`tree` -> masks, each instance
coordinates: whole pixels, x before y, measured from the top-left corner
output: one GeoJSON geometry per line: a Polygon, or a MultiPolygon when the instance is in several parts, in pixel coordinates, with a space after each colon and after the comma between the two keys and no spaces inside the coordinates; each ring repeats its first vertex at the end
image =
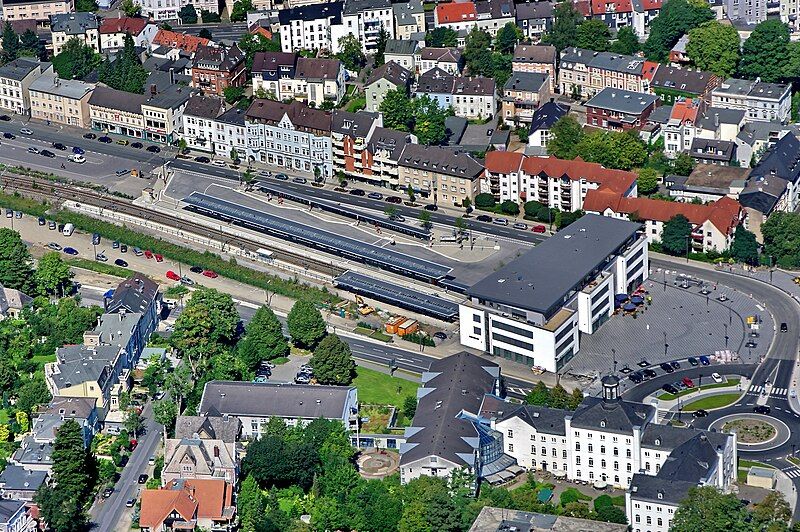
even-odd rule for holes
{"type": "Polygon", "coordinates": [[[475,204],[477,208],[486,210],[487,209],[493,209],[496,203],[495,198],[493,194],[484,192],[479,194],[475,196],[475,204]]]}
{"type": "Polygon", "coordinates": [[[752,512],[753,522],[756,526],[752,527],[755,530],[775,531],[784,530],[791,523],[792,515],[791,507],[781,492],[777,491],[770,491],[760,503],[756,504],[752,512]]]}
{"type": "Polygon", "coordinates": [[[177,409],[180,413],[183,401],[189,395],[192,390],[192,376],[189,368],[187,364],[179,364],[172,372],[168,374],[165,380],[165,388],[173,399],[177,402],[177,409]]]}
{"type": "Polygon", "coordinates": [[[500,205],[500,209],[502,213],[510,215],[515,216],[519,214],[519,205],[515,201],[511,200],[504,200],[500,205]]]}
{"type": "Polygon", "coordinates": [[[99,6],[95,0],[76,0],[75,4],[75,8],[77,12],[93,12],[98,10],[99,6]]]}
{"type": "Polygon", "coordinates": [[[774,212],[761,227],[764,243],[764,255],[773,257],[779,266],[789,268],[800,267],[800,240],[798,236],[800,232],[800,213],[774,212]]]}
{"type": "Polygon", "coordinates": [[[414,107],[404,88],[397,88],[388,91],[380,105],[379,110],[383,115],[384,127],[402,131],[410,131],[413,125],[414,117],[414,107]]]}
{"type": "Polygon", "coordinates": [[[3,62],[10,62],[17,58],[20,47],[20,38],[13,29],[9,21],[7,21],[4,26],[2,37],[2,56],[3,62]]]}
{"type": "Polygon", "coordinates": [[[17,289],[30,294],[34,286],[34,273],[31,266],[32,260],[27,248],[18,232],[3,227],[0,231],[0,284],[7,288],[17,289]]]}
{"type": "Polygon", "coordinates": [[[17,55],[37,58],[43,60],[47,58],[47,53],[44,43],[33,30],[29,29],[22,34],[20,41],[20,47],[17,55]]]}
{"type": "Polygon", "coordinates": [[[233,104],[241,99],[244,95],[245,91],[245,87],[238,87],[230,86],[223,89],[223,93],[225,100],[228,104],[233,104]]]}
{"type": "Polygon", "coordinates": [[[10,438],[11,432],[8,424],[4,423],[0,425],[0,443],[4,443],[8,442],[9,438],[10,438]]]}
{"type": "Polygon", "coordinates": [[[637,182],[638,193],[646,195],[652,194],[658,190],[660,177],[657,171],[652,168],[644,168],[639,171],[637,182]]]}
{"type": "Polygon", "coordinates": [[[43,381],[36,379],[27,382],[20,387],[17,396],[16,408],[25,412],[30,416],[35,407],[50,401],[52,397],[46,385],[43,381]]]}
{"type": "MultiPolygon", "coordinates": [[[[201,18],[203,23],[217,23],[221,22],[221,17],[219,13],[212,12],[201,8],[201,18]]],[[[247,36],[252,34],[246,33],[243,38],[247,36]]],[[[263,38],[263,35],[259,34],[257,35],[263,38]]]]}
{"type": "Polygon", "coordinates": [[[568,0],[562,0],[555,8],[553,14],[553,24],[551,29],[544,36],[543,41],[556,47],[558,53],[568,47],[576,45],[578,37],[578,26],[583,21],[583,17],[574,7],[572,2],[568,0]]]}
{"type": "MultiPolygon", "coordinates": [[[[245,54],[246,62],[246,67],[248,71],[252,70],[253,59],[256,52],[280,51],[281,48],[279,40],[273,40],[267,39],[263,34],[256,34],[246,33],[241,38],[238,44],[241,51],[245,54]]],[[[207,22],[204,15],[203,21],[207,22]]]]}
{"type": "Polygon", "coordinates": [[[678,214],[669,219],[663,226],[661,243],[666,252],[675,255],[680,255],[687,252],[688,240],[691,234],[691,226],[687,218],[681,214],[678,214]]]}
{"type": "Polygon", "coordinates": [[[402,408],[403,413],[409,420],[413,418],[416,412],[417,402],[416,398],[412,396],[409,396],[404,399],[403,406],[403,410],[402,408]]]}
{"type": "Polygon", "coordinates": [[[319,342],[310,361],[316,379],[320,384],[349,385],[355,376],[355,365],[349,345],[341,340],[337,334],[329,334],[319,342]]]}
{"type": "Polygon", "coordinates": [[[430,211],[422,210],[419,215],[419,220],[422,227],[428,230],[432,227],[431,219],[431,215],[430,211]]]}
{"type": "Polygon", "coordinates": [[[199,37],[211,40],[212,39],[212,35],[211,31],[207,28],[202,28],[198,34],[199,37]]]}
{"type": "Polygon", "coordinates": [[[135,49],[133,38],[130,34],[126,34],[124,38],[124,45],[122,50],[114,60],[106,59],[100,68],[99,73],[99,78],[102,82],[115,89],[136,94],[141,94],[148,76],[148,72],[144,68],[135,49]]]}
{"type": "Polygon", "coordinates": [[[450,109],[442,109],[434,99],[427,95],[413,99],[412,105],[414,120],[414,133],[418,138],[419,144],[430,145],[440,145],[446,138],[446,130],[445,123],[446,119],[451,113],[450,109]]]}
{"type": "Polygon", "coordinates": [[[673,172],[678,175],[686,176],[690,175],[694,167],[695,162],[693,158],[686,153],[682,152],[674,159],[673,164],[673,172]]]}
{"type": "Polygon", "coordinates": [[[506,54],[513,53],[516,46],[523,38],[523,34],[520,28],[513,22],[509,22],[502,27],[496,34],[494,46],[495,50],[501,53],[506,54]]]}
{"type": "Polygon", "coordinates": [[[252,0],[238,0],[233,4],[233,8],[230,14],[230,22],[240,22],[246,20],[248,11],[254,11],[252,0]]]}
{"type": "Polygon", "coordinates": [[[413,187],[410,183],[406,189],[406,192],[408,196],[409,200],[409,202],[413,204],[415,201],[415,192],[413,187]]]}
{"type": "Polygon", "coordinates": [[[550,131],[550,137],[547,144],[547,149],[548,153],[562,159],[574,159],[576,155],[576,149],[583,135],[582,128],[575,118],[569,115],[565,115],[554,124],[550,131]]]}
{"type": "Polygon", "coordinates": [[[425,41],[429,47],[453,47],[457,46],[458,33],[449,27],[439,26],[427,33],[425,41]]]}
{"type": "Polygon", "coordinates": [[[550,391],[543,381],[538,381],[526,397],[526,403],[530,405],[547,406],[550,402],[550,391]]]}
{"type": "Polygon", "coordinates": [[[605,51],[609,49],[611,36],[610,31],[606,23],[598,19],[587,19],[580,23],[577,28],[577,47],[597,51],[605,51]]]}
{"type": "Polygon", "coordinates": [[[263,359],[271,360],[289,355],[289,345],[283,334],[282,326],[274,312],[269,307],[263,306],[258,309],[245,329],[245,336],[237,345],[237,352],[240,359],[247,369],[254,370],[263,359]]]}
{"type": "Polygon", "coordinates": [[[650,23],[650,34],[643,48],[647,57],[654,61],[665,61],[668,57],[669,52],[681,36],[703,23],[714,19],[715,17],[708,4],[694,0],[669,0],[664,3],[658,16],[650,23]]]}
{"type": "Polygon", "coordinates": [[[319,310],[314,307],[313,303],[305,300],[298,300],[293,306],[287,317],[287,325],[288,331],[294,343],[299,346],[313,349],[326,336],[326,324],[319,310]]]}
{"type": "Polygon", "coordinates": [[[35,276],[36,283],[39,289],[39,293],[46,295],[50,295],[61,296],[65,293],[65,289],[71,285],[71,281],[73,274],[68,264],[64,262],[58,252],[48,252],[39,261],[35,276]]]}
{"type": "Polygon", "coordinates": [[[778,82],[786,75],[789,64],[789,30],[786,24],[776,19],[769,19],[758,24],[742,46],[742,55],[739,67],[740,76],[751,79],[759,78],[766,82],[778,82]]]}
{"type": "Polygon", "coordinates": [[[724,494],[711,486],[690,488],[687,496],[680,504],[674,515],[670,528],[671,532],[695,532],[699,530],[716,530],[739,531],[752,530],[747,524],[747,511],[734,494],[724,494]]]}
{"type": "Polygon", "coordinates": [[[132,0],[123,0],[120,7],[127,17],[138,17],[141,13],[141,5],[137,4],[132,0]]]}
{"type": "Polygon", "coordinates": [[[376,52],[374,62],[375,67],[383,65],[385,62],[385,53],[386,45],[390,37],[388,31],[381,25],[376,45],[376,52]]]}
{"type": "Polygon", "coordinates": [[[599,163],[608,168],[627,170],[643,166],[647,159],[647,148],[634,130],[626,132],[618,132],[597,130],[582,135],[577,145],[574,149],[575,154],[587,161],[599,163]]]}
{"type": "Polygon", "coordinates": [[[176,403],[172,400],[168,399],[163,399],[158,401],[154,402],[153,407],[154,418],[159,423],[165,427],[165,431],[168,432],[172,429],[178,414],[176,403]]]}
{"type": "Polygon", "coordinates": [[[198,21],[198,14],[193,4],[190,3],[183,6],[178,12],[178,16],[183,24],[196,24],[198,21]]]}
{"type": "Polygon", "coordinates": [[[564,409],[568,408],[570,400],[570,396],[566,391],[560,384],[556,384],[550,391],[550,397],[548,405],[553,408],[564,409]]]}
{"type": "Polygon", "coordinates": [[[173,346],[180,351],[192,366],[192,373],[195,374],[197,362],[214,356],[228,349],[236,340],[240,318],[230,295],[221,293],[213,289],[201,288],[194,291],[180,316],[176,320],[174,330],[170,339],[173,346]]]}
{"type": "Polygon", "coordinates": [[[640,50],[640,44],[637,35],[631,26],[625,26],[617,32],[616,40],[610,45],[610,51],[615,53],[627,55],[632,55],[636,53],[640,50]]]}
{"type": "Polygon", "coordinates": [[[340,38],[338,42],[340,52],[336,56],[342,63],[347,70],[353,72],[359,72],[366,64],[366,57],[363,52],[361,42],[352,34],[348,34],[340,38]]]}
{"type": "Polygon", "coordinates": [[[138,434],[142,433],[144,429],[144,418],[138,413],[136,409],[130,408],[124,418],[123,425],[126,431],[136,438],[138,434]]]}
{"type": "Polygon", "coordinates": [[[253,476],[247,476],[242,483],[239,494],[237,498],[237,511],[242,532],[254,532],[262,530],[263,515],[266,509],[266,501],[262,492],[253,476]]]}
{"type": "Polygon", "coordinates": [[[574,388],[572,393],[568,402],[568,409],[572,410],[576,410],[584,400],[584,396],[583,391],[579,388],[574,388]]]}
{"type": "Polygon", "coordinates": [[[29,418],[25,412],[20,410],[16,412],[15,418],[18,425],[21,433],[27,433],[30,427],[29,418]]]}
{"type": "Polygon", "coordinates": [[[732,257],[740,262],[752,265],[758,265],[759,261],[759,247],[754,234],[746,229],[741,224],[736,228],[730,251],[732,257]]]}
{"type": "Polygon", "coordinates": [[[735,27],[712,20],[692,29],[689,33],[689,40],[686,51],[693,63],[700,69],[711,72],[725,78],[732,76],[736,70],[740,57],[740,38],[735,27]]]}

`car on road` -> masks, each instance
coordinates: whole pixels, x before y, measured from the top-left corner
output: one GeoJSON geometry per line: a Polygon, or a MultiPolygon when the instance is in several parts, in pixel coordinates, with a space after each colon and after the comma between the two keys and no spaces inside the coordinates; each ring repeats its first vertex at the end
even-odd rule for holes
{"type": "Polygon", "coordinates": [[[123,253],[127,253],[128,250],[128,246],[125,244],[120,244],[120,252],[123,253]]]}
{"type": "Polygon", "coordinates": [[[49,221],[48,224],[48,229],[51,230],[55,230],[56,228],[56,222],[54,221],[49,221]]]}
{"type": "Polygon", "coordinates": [[[218,167],[224,167],[226,166],[226,162],[224,160],[218,159],[216,159],[212,161],[211,164],[218,167]]]}
{"type": "Polygon", "coordinates": [[[120,258],[119,258],[114,261],[114,265],[125,268],[128,267],[128,263],[124,260],[120,258]]]}
{"type": "Polygon", "coordinates": [[[674,395],[679,393],[679,389],[675,386],[672,384],[666,384],[662,386],[662,390],[666,392],[674,395]]]}
{"type": "Polygon", "coordinates": [[[788,326],[786,322],[782,322],[780,325],[780,332],[782,332],[783,333],[788,332],[788,326]]]}
{"type": "Polygon", "coordinates": [[[136,256],[140,256],[144,253],[143,252],[140,248],[136,247],[134,247],[132,251],[136,256]]]}
{"type": "Polygon", "coordinates": [[[113,139],[107,136],[100,136],[102,137],[98,137],[97,140],[102,143],[112,143],[113,141],[113,139]]]}
{"type": "Polygon", "coordinates": [[[107,256],[103,253],[98,253],[96,256],[96,260],[102,262],[107,262],[108,260],[107,256]]]}
{"type": "Polygon", "coordinates": [[[0,120],[5,121],[11,121],[11,117],[7,115],[3,114],[5,115],[0,116],[0,120]]]}
{"type": "Polygon", "coordinates": [[[148,259],[148,260],[153,258],[153,254],[152,251],[148,250],[145,250],[144,253],[145,258],[148,259]]]}
{"type": "Polygon", "coordinates": [[[156,262],[163,262],[163,255],[156,253],[155,255],[154,253],[154,259],[155,257],[156,262]]]}
{"type": "Polygon", "coordinates": [[[690,365],[693,366],[697,366],[699,365],[699,361],[694,357],[689,357],[687,360],[690,365]]]}
{"type": "Polygon", "coordinates": [[[208,157],[203,156],[199,156],[194,158],[194,161],[200,163],[206,164],[210,162],[212,160],[208,157]]]}
{"type": "Polygon", "coordinates": [[[509,224],[508,220],[504,218],[495,218],[492,223],[496,225],[508,226],[509,224]]]}
{"type": "Polygon", "coordinates": [[[131,144],[130,147],[137,149],[141,149],[145,146],[140,142],[135,142],[131,144]]]}
{"type": "Polygon", "coordinates": [[[441,331],[438,331],[433,334],[434,339],[435,338],[443,341],[447,339],[447,335],[445,332],[441,331]]]}
{"type": "Polygon", "coordinates": [[[170,270],[166,272],[166,277],[171,280],[176,281],[180,281],[181,277],[181,276],[171,270],[170,270]]]}
{"type": "Polygon", "coordinates": [[[126,501],[126,507],[130,508],[134,506],[135,504],[135,498],[131,498],[126,501]]]}
{"type": "Polygon", "coordinates": [[[534,227],[533,225],[532,231],[538,233],[545,233],[546,231],[546,227],[542,225],[535,225],[534,227]]]}
{"type": "Polygon", "coordinates": [[[184,276],[180,278],[180,282],[185,285],[190,286],[194,285],[195,283],[192,279],[186,276],[184,276]]]}
{"type": "Polygon", "coordinates": [[[486,135],[487,137],[491,137],[494,132],[494,129],[491,128],[487,130],[486,135]]]}
{"type": "Polygon", "coordinates": [[[477,218],[478,221],[490,223],[494,220],[493,219],[491,216],[485,215],[478,215],[477,218]]]}
{"type": "Polygon", "coordinates": [[[46,246],[50,249],[55,251],[59,251],[63,248],[59,244],[54,242],[51,242],[46,246]]]}
{"type": "Polygon", "coordinates": [[[143,473],[144,474],[140,474],[138,478],[138,483],[141,484],[145,484],[149,478],[148,475],[143,473]]]}
{"type": "Polygon", "coordinates": [[[112,249],[118,249],[120,246],[120,242],[115,240],[115,241],[112,242],[112,249]]]}
{"type": "Polygon", "coordinates": [[[98,137],[93,133],[87,133],[83,135],[83,138],[91,140],[95,139],[98,137]]]}
{"type": "Polygon", "coordinates": [[[120,177],[126,175],[130,173],[130,170],[126,169],[119,169],[115,171],[116,176],[120,177]]]}
{"type": "Polygon", "coordinates": [[[632,371],[628,376],[629,380],[635,384],[641,383],[643,380],[643,376],[641,372],[637,371],[632,371]]]}
{"type": "Polygon", "coordinates": [[[693,388],[695,386],[692,380],[688,376],[684,376],[681,381],[685,386],[689,388],[693,388]]]}
{"type": "Polygon", "coordinates": [[[79,154],[71,154],[66,158],[70,161],[78,164],[82,164],[86,162],[86,160],[84,156],[79,154]]]}
{"type": "Polygon", "coordinates": [[[34,133],[31,129],[27,128],[22,128],[21,130],[20,128],[20,133],[26,135],[33,135],[34,133]]]}
{"type": "Polygon", "coordinates": [[[644,369],[642,372],[643,377],[646,379],[651,379],[656,377],[657,375],[656,371],[652,369],[648,368],[649,369],[644,369]]]}
{"type": "Polygon", "coordinates": [[[58,142],[53,142],[52,145],[52,147],[58,150],[63,151],[67,149],[67,146],[62,143],[58,142]]]}
{"type": "Polygon", "coordinates": [[[437,205],[429,204],[424,206],[424,209],[430,211],[434,211],[432,212],[438,211],[438,207],[437,205]]]}
{"type": "Polygon", "coordinates": [[[154,465],[155,463],[155,456],[153,455],[151,455],[148,460],[148,464],[150,465],[154,465]]]}
{"type": "Polygon", "coordinates": [[[7,139],[14,139],[17,137],[13,134],[8,132],[4,132],[6,133],[3,133],[3,137],[7,139]]]}
{"type": "Polygon", "coordinates": [[[99,245],[101,241],[101,235],[98,233],[93,233],[92,236],[92,244],[95,245],[99,245]]]}
{"type": "Polygon", "coordinates": [[[145,149],[149,152],[154,153],[160,153],[161,149],[160,147],[154,145],[150,145],[145,149]]]}
{"type": "Polygon", "coordinates": [[[753,408],[753,412],[760,414],[766,415],[770,414],[771,410],[770,406],[764,405],[758,405],[753,408]]]}
{"type": "Polygon", "coordinates": [[[83,155],[85,154],[85,150],[79,147],[76,146],[72,148],[72,153],[79,155],[83,155]]]}
{"type": "Polygon", "coordinates": [[[279,173],[274,175],[274,177],[279,180],[286,181],[289,179],[289,176],[283,173],[279,173]]]}
{"type": "Polygon", "coordinates": [[[43,226],[46,225],[46,219],[43,217],[39,217],[37,221],[37,222],[39,226],[43,226]]]}
{"type": "Polygon", "coordinates": [[[673,361],[670,363],[673,368],[673,369],[677,370],[681,368],[680,363],[677,361],[673,361]]]}
{"type": "Polygon", "coordinates": [[[50,158],[55,158],[56,154],[48,150],[44,149],[45,150],[41,150],[40,155],[50,158]]]}
{"type": "Polygon", "coordinates": [[[219,275],[215,272],[211,270],[204,270],[202,273],[202,275],[210,278],[217,278],[218,276],[219,275]]]}
{"type": "Polygon", "coordinates": [[[671,374],[675,371],[671,364],[666,362],[660,364],[660,368],[666,372],[671,374]]]}
{"type": "Polygon", "coordinates": [[[711,376],[715,383],[719,383],[723,382],[723,378],[722,377],[719,373],[715,372],[711,374],[711,376]]]}
{"type": "Polygon", "coordinates": [[[709,357],[705,355],[702,355],[698,357],[698,358],[701,364],[701,365],[706,366],[710,365],[710,361],[709,357]]]}
{"type": "Polygon", "coordinates": [[[102,496],[105,499],[109,498],[113,493],[114,492],[114,488],[112,487],[108,487],[103,491],[102,496]]]}
{"type": "Polygon", "coordinates": [[[129,145],[129,141],[124,139],[120,139],[115,142],[119,145],[125,146],[129,145]]]}
{"type": "Polygon", "coordinates": [[[193,266],[189,268],[192,273],[201,273],[205,270],[202,267],[198,266],[193,266]]]}
{"type": "Polygon", "coordinates": [[[382,200],[383,198],[383,194],[376,192],[370,192],[367,197],[370,199],[377,200],[382,200]]]}
{"type": "Polygon", "coordinates": [[[29,147],[27,151],[29,152],[27,153],[37,154],[39,153],[39,149],[35,147],[29,147]]]}
{"type": "Polygon", "coordinates": [[[296,177],[292,179],[292,182],[299,184],[307,184],[307,179],[302,177],[296,177]]]}
{"type": "Polygon", "coordinates": [[[706,417],[708,416],[708,412],[703,409],[699,409],[695,411],[692,413],[693,417],[698,418],[706,417]]]}
{"type": "Polygon", "coordinates": [[[392,204],[398,204],[402,203],[402,198],[395,196],[390,196],[386,198],[385,197],[385,201],[392,204]]]}
{"type": "Polygon", "coordinates": [[[351,189],[349,192],[350,195],[359,196],[365,196],[366,194],[366,192],[364,190],[360,189],[351,189]]]}
{"type": "Polygon", "coordinates": [[[528,227],[526,223],[518,222],[516,223],[514,223],[513,226],[516,229],[523,230],[527,230],[528,227]]]}

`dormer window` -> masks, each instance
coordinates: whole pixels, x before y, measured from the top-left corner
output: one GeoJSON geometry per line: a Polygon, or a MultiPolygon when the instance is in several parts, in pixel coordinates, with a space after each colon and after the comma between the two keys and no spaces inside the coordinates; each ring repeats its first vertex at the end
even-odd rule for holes
{"type": "Polygon", "coordinates": [[[654,442],[654,443],[656,446],[660,446],[661,442],[662,441],[658,438],[656,438],[654,442]]]}
{"type": "Polygon", "coordinates": [[[661,500],[663,499],[663,492],[661,491],[659,491],[657,495],[658,499],[661,500]]]}
{"type": "Polygon", "coordinates": [[[603,419],[600,423],[600,427],[603,428],[605,428],[606,424],[606,421],[604,420],[603,419]]]}

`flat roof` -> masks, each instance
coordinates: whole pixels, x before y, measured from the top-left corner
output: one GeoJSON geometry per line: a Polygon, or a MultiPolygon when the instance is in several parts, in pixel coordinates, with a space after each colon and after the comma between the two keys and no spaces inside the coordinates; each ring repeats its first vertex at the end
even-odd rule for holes
{"type": "Polygon", "coordinates": [[[349,270],[334,280],[335,285],[355,293],[364,295],[414,311],[419,311],[429,316],[445,320],[453,320],[458,314],[458,304],[434,295],[426,294],[416,290],[405,288],[396,284],[369,277],[349,270]]]}
{"type": "Polygon", "coordinates": [[[211,215],[233,220],[244,226],[253,228],[283,239],[293,241],[331,253],[375,265],[388,270],[412,275],[413,277],[429,280],[439,279],[451,271],[451,268],[429,261],[384,248],[262,212],[228,201],[195,192],[182,200],[194,209],[211,215]]]}
{"type": "Polygon", "coordinates": [[[608,258],[634,237],[641,228],[641,224],[593,214],[586,214],[575,222],[500,269],[487,276],[467,290],[467,296],[542,313],[548,318],[560,309],[570,291],[577,289],[584,279],[602,265],[608,258]]]}

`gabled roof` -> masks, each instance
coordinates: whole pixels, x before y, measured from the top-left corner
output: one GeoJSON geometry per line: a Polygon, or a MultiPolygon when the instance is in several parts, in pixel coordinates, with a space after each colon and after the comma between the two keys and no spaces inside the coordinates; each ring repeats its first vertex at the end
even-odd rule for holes
{"type": "Polygon", "coordinates": [[[222,479],[179,479],[171,482],[162,489],[146,489],[142,491],[141,502],[140,525],[155,530],[159,529],[164,520],[174,511],[185,521],[201,518],[225,520],[232,520],[236,511],[232,506],[232,496],[233,488],[222,479]]]}
{"type": "Polygon", "coordinates": [[[462,152],[457,152],[437,146],[428,146],[417,144],[407,144],[398,162],[400,166],[407,167],[473,180],[482,177],[484,173],[484,166],[469,154],[462,152]]]}
{"type": "Polygon", "coordinates": [[[296,64],[296,70],[295,77],[298,79],[303,79],[315,81],[318,80],[337,80],[342,69],[342,63],[337,59],[299,57],[296,64]]]}
{"type": "Polygon", "coordinates": [[[465,2],[455,2],[437,5],[435,11],[438,24],[450,24],[477,20],[477,12],[475,4],[469,0],[465,2]]]}
{"type": "Polygon", "coordinates": [[[130,277],[119,284],[115,290],[112,298],[109,302],[107,308],[107,313],[114,313],[124,309],[129,312],[137,312],[141,313],[145,312],[152,303],[156,300],[158,292],[158,284],[148,277],[140,273],[134,273],[130,277]]]}
{"type": "Polygon", "coordinates": [[[389,61],[375,69],[365,83],[364,86],[367,87],[381,79],[385,79],[397,87],[407,87],[413,77],[412,73],[408,70],[393,61],[389,61]]]}
{"type": "MultiPolygon", "coordinates": [[[[385,54],[406,55],[411,55],[415,53],[418,47],[419,43],[418,41],[411,39],[388,39],[386,45],[385,54]]],[[[406,5],[404,4],[396,4],[392,7],[396,8],[400,5],[406,5]]]]}
{"type": "Polygon", "coordinates": [[[45,414],[53,414],[62,415],[66,418],[88,419],[92,414],[95,409],[97,399],[92,397],[76,397],[54,396],[48,405],[39,412],[45,414]]]}
{"type": "Polygon", "coordinates": [[[18,513],[22,510],[24,512],[25,501],[14,499],[0,499],[0,523],[9,524],[9,521],[18,513]]]}
{"type": "Polygon", "coordinates": [[[62,32],[68,35],[84,35],[88,30],[98,29],[99,25],[99,21],[97,17],[94,13],[86,12],[77,12],[75,13],[70,13],[50,15],[51,29],[52,32],[62,32]]]}
{"type": "Polygon", "coordinates": [[[532,133],[544,129],[549,129],[561,118],[569,113],[570,106],[565,104],[556,102],[552,100],[541,105],[533,114],[529,131],[532,133]]]}
{"type": "Polygon", "coordinates": [[[694,124],[696,123],[699,109],[699,101],[690,99],[679,99],[675,101],[670,114],[670,120],[674,120],[682,125],[686,123],[694,124]]]}
{"type": "Polygon", "coordinates": [[[410,1],[391,4],[396,23],[398,26],[411,25],[417,25],[417,20],[414,15],[422,15],[424,12],[424,8],[421,0],[408,0],[410,1]]]}
{"type": "Polygon", "coordinates": [[[175,438],[194,438],[196,437],[221,440],[226,443],[235,443],[242,425],[238,417],[186,416],[178,416],[175,429],[175,438]]]}
{"type": "Polygon", "coordinates": [[[196,36],[169,30],[160,29],[153,39],[153,45],[164,46],[170,48],[178,48],[183,50],[188,53],[194,53],[200,45],[206,46],[210,43],[209,39],[203,38],[196,36]]]}
{"type": "Polygon", "coordinates": [[[537,92],[548,83],[549,74],[528,72],[512,72],[502,90],[507,91],[537,92]]]}
{"type": "Polygon", "coordinates": [[[189,98],[183,113],[186,116],[191,116],[209,119],[217,118],[224,110],[224,103],[221,99],[207,96],[196,95],[189,98]]]}
{"type": "Polygon", "coordinates": [[[280,66],[292,67],[296,64],[298,56],[296,53],[276,52],[256,52],[254,55],[252,71],[253,72],[276,71],[280,66]]]}
{"type": "Polygon", "coordinates": [[[741,125],[747,112],[740,110],[716,107],[707,107],[698,120],[698,126],[704,129],[715,131],[720,125],[728,124],[741,125]]]}
{"type": "Polygon", "coordinates": [[[621,434],[633,434],[633,427],[643,427],[654,415],[654,407],[640,403],[631,402],[619,399],[613,400],[606,400],[596,397],[585,397],[584,400],[572,416],[571,427],[576,428],[592,429],[621,434]]]}
{"type": "Polygon", "coordinates": [[[50,67],[50,63],[43,63],[37,60],[25,58],[18,58],[0,67],[0,79],[5,78],[17,81],[21,81],[38,68],[43,72],[50,67]]]}
{"type": "Polygon", "coordinates": [[[710,72],[672,67],[665,65],[660,65],[654,75],[651,84],[653,89],[666,89],[675,90],[696,95],[700,95],[706,92],[709,86],[716,86],[721,82],[720,78],[710,72]]]}
{"type": "Polygon", "coordinates": [[[318,3],[306,5],[285,9],[278,10],[278,17],[280,25],[288,25],[293,21],[309,21],[325,19],[331,19],[331,24],[336,24],[341,23],[341,19],[343,4],[341,0],[336,2],[318,3]]]}
{"type": "Polygon", "coordinates": [[[164,471],[180,475],[184,465],[191,465],[194,470],[194,474],[198,476],[207,476],[216,475],[222,469],[233,469],[237,466],[237,462],[234,449],[235,443],[226,443],[221,440],[201,438],[170,438],[166,440],[164,455],[165,459],[164,471]]]}
{"type": "Polygon", "coordinates": [[[372,10],[391,9],[392,6],[390,0],[346,0],[344,3],[343,14],[348,15],[357,15],[366,11],[372,10]]]}
{"type": "Polygon", "coordinates": [[[311,108],[299,101],[293,101],[288,104],[267,99],[255,99],[246,112],[245,116],[247,120],[264,121],[271,124],[278,124],[286,115],[294,126],[314,130],[331,132],[331,114],[321,110],[311,108]]]}
{"type": "Polygon", "coordinates": [[[630,486],[631,498],[635,500],[642,500],[664,504],[671,504],[677,506],[687,495],[690,488],[699,486],[699,481],[679,481],[671,480],[657,476],[637,473],[632,476],[630,486]]]}
{"type": "Polygon", "coordinates": [[[561,53],[560,64],[562,68],[566,68],[569,63],[579,63],[588,65],[589,67],[634,75],[642,76],[644,72],[645,60],[634,56],[617,54],[609,52],[597,52],[590,50],[572,47],[564,49],[561,53]]]}
{"type": "Polygon", "coordinates": [[[372,128],[376,121],[381,118],[380,113],[366,112],[367,111],[352,112],[340,110],[333,110],[331,131],[355,138],[365,138],[372,128]]]}
{"type": "Polygon", "coordinates": [[[512,61],[522,63],[538,63],[555,64],[557,54],[556,48],[551,45],[536,45],[518,44],[515,48],[513,54],[512,61]]]}
{"type": "Polygon", "coordinates": [[[459,63],[462,57],[461,51],[457,48],[452,48],[424,47],[419,52],[420,59],[425,60],[434,60],[438,62],[448,62],[459,63]]]}
{"type": "Polygon", "coordinates": [[[743,206],[755,209],[766,214],[770,213],[790,183],[797,185],[800,180],[800,140],[792,133],[785,135],[771,148],[764,154],[759,162],[750,174],[745,188],[740,195],[740,200],[743,206]]]}
{"type": "Polygon", "coordinates": [[[523,405],[501,416],[497,421],[498,423],[512,418],[518,418],[530,426],[535,428],[537,432],[542,433],[565,436],[565,416],[573,414],[568,410],[539,406],[523,405]]]}
{"type": "Polygon", "coordinates": [[[607,87],[598,93],[584,104],[588,107],[593,107],[611,110],[628,114],[638,115],[642,113],[652,106],[657,104],[660,97],[646,93],[642,93],[607,87]]]}
{"type": "Polygon", "coordinates": [[[214,69],[220,71],[229,71],[234,69],[245,60],[245,54],[239,49],[237,43],[230,47],[204,45],[204,44],[197,45],[194,61],[195,68],[214,69]]]}
{"type": "Polygon", "coordinates": [[[26,469],[21,466],[13,464],[8,464],[0,475],[0,486],[5,490],[25,490],[36,491],[46,480],[49,472],[26,469]]]}
{"type": "Polygon", "coordinates": [[[411,143],[411,135],[406,132],[402,132],[382,127],[377,127],[370,138],[367,147],[370,153],[374,154],[383,150],[387,151],[389,160],[397,161],[406,145],[411,143]]]}
{"type": "Polygon", "coordinates": [[[495,95],[495,80],[480,76],[474,77],[454,76],[437,67],[420,76],[417,83],[416,92],[426,94],[461,94],[483,96],[495,95]]]}
{"type": "Polygon", "coordinates": [[[526,20],[541,19],[547,19],[552,18],[554,10],[555,3],[547,0],[541,0],[543,1],[528,2],[524,2],[516,4],[516,20],[519,22],[526,20]]]}
{"type": "Polygon", "coordinates": [[[159,530],[165,519],[172,513],[176,513],[185,521],[191,521],[196,517],[198,502],[192,499],[190,492],[186,490],[164,489],[144,489],[141,496],[140,526],[155,530],[159,530]]]}
{"type": "Polygon", "coordinates": [[[129,33],[134,36],[138,35],[144,30],[148,23],[146,19],[135,17],[122,17],[118,18],[104,18],[99,28],[99,34],[129,33]]]}

